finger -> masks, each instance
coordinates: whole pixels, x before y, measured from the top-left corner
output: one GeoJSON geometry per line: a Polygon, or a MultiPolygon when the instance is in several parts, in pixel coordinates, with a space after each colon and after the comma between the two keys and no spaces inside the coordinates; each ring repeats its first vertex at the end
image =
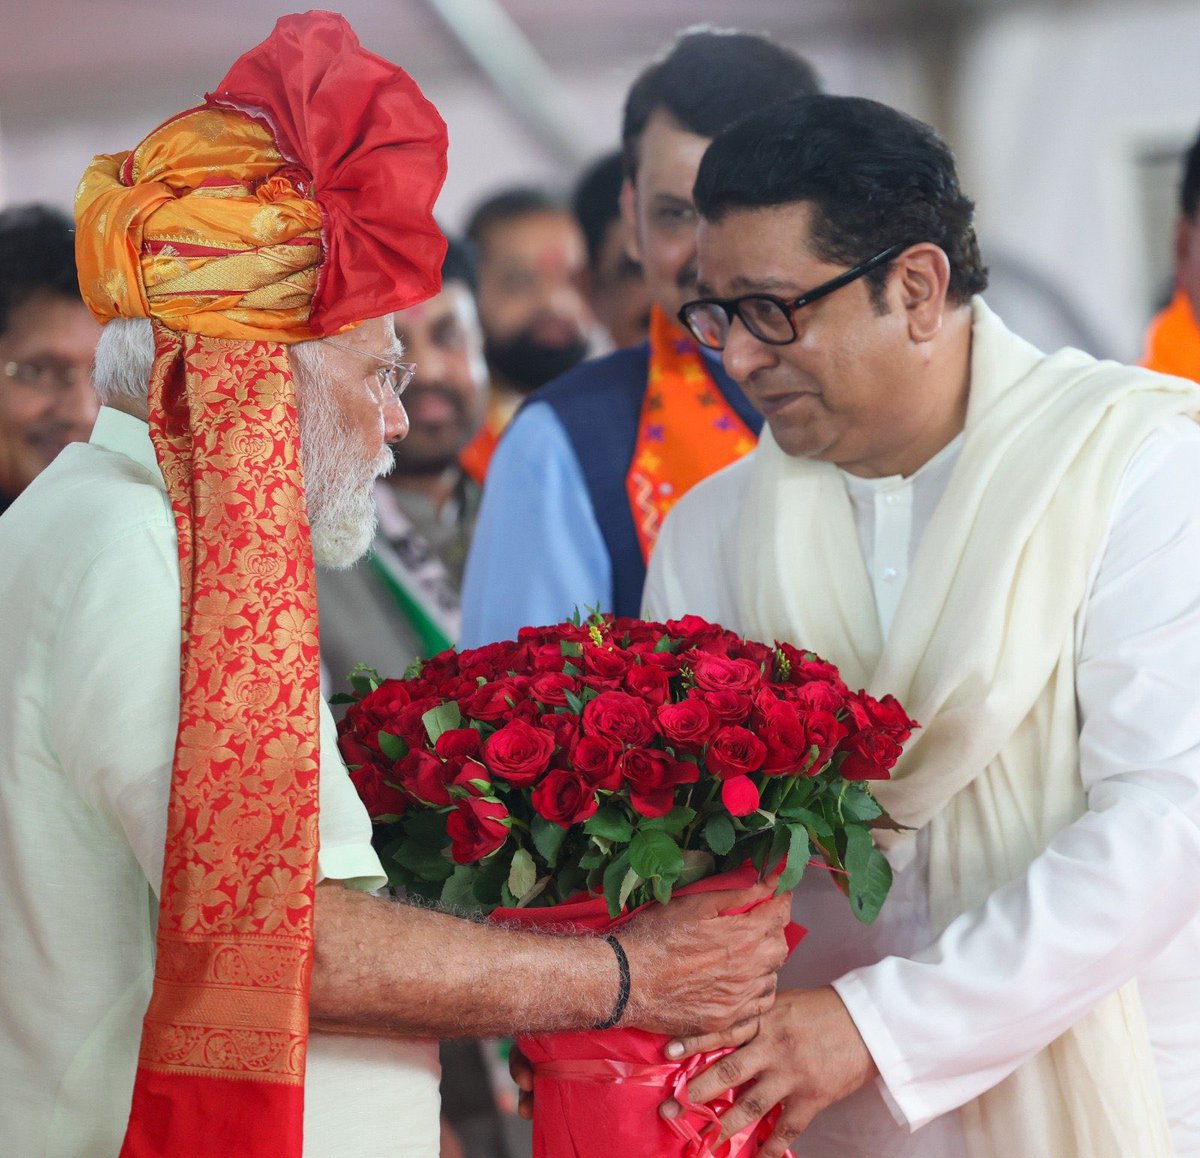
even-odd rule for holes
{"type": "Polygon", "coordinates": [[[717,1144],[717,1149],[732,1136],[756,1123],[770,1112],[778,1102],[778,1096],[772,1096],[767,1089],[767,1082],[758,1082],[742,1092],[731,1107],[719,1117],[721,1131],[717,1144]]]}
{"type": "Polygon", "coordinates": [[[534,1067],[520,1050],[514,1047],[509,1056],[509,1068],[512,1079],[521,1090],[532,1092],[534,1083],[534,1067]]]}
{"type": "Polygon", "coordinates": [[[763,1143],[756,1158],[783,1158],[794,1141],[803,1134],[815,1116],[815,1108],[805,1103],[798,1106],[785,1104],[784,1111],[768,1139],[763,1143]]]}
{"type": "Polygon", "coordinates": [[[718,1059],[687,1086],[687,1098],[694,1104],[702,1104],[712,1101],[727,1090],[738,1086],[756,1077],[761,1068],[755,1055],[755,1047],[752,1043],[718,1059]]]}
{"type": "Polygon", "coordinates": [[[740,1022],[723,1031],[678,1038],[668,1043],[665,1049],[666,1056],[672,1060],[679,1060],[700,1053],[725,1048],[741,1046],[752,1039],[758,1032],[758,1018],[755,1016],[740,1022]]]}

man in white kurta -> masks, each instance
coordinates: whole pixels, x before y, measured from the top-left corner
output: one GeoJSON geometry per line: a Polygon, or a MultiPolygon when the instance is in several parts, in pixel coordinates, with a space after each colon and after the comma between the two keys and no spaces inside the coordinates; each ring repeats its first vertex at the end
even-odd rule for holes
{"type": "MultiPolygon", "coordinates": [[[[37,930],[32,938],[14,928],[0,938],[0,1140],[11,1155],[116,1155],[125,1131],[142,1021],[153,977],[154,929],[166,831],[167,802],[179,708],[179,574],[174,523],[146,424],[130,415],[103,408],[90,444],[69,446],[54,470],[42,474],[0,526],[0,598],[24,616],[0,616],[0,793],[0,926],[9,919],[37,930]]],[[[437,1052],[433,1041],[313,1034],[309,1052],[305,1146],[312,1155],[433,1154],[438,1140],[437,1052]]],[[[322,714],[319,875],[361,889],[376,889],[387,881],[370,843],[370,823],[339,758],[328,710],[322,714]]]]}
{"type": "MultiPolygon", "coordinates": [[[[857,279],[788,306],[856,260],[829,261],[828,239],[861,193],[864,163],[890,171],[899,204],[943,208],[949,199],[904,174],[916,154],[954,174],[931,133],[874,103],[814,97],[728,133],[704,159],[699,184],[701,289],[714,297],[696,310],[696,330],[724,347],[726,367],[765,411],[771,428],[757,452],[689,493],[668,520],[651,564],[644,609],[651,619],[697,613],[753,637],[786,639],[839,664],[850,683],[898,694],[925,729],[879,798],[916,831],[888,841],[893,890],[874,926],[858,926],[827,874],[811,870],[795,893],[794,918],[811,930],[780,979],[803,996],[832,986],[854,1026],[846,1040],[869,1051],[870,1065],[818,1096],[782,1075],[803,1055],[836,1070],[835,1050],[794,1023],[791,1056],[767,1030],[742,1052],[745,1068],[720,1077],[758,1078],[757,1101],[782,1099],[821,1112],[793,1145],[795,1154],[939,1158],[1014,1153],[1073,1158],[1200,1154],[1200,714],[1200,505],[1200,397],[1183,383],[1095,362],[1072,350],[1047,358],[1007,331],[968,283],[972,249],[950,228],[899,254],[876,290],[857,279]],[[791,177],[756,181],[751,151],[791,177]],[[823,159],[779,139],[793,139],[837,143],[823,159]],[[852,175],[822,186],[824,162],[852,175]],[[892,342],[891,354],[872,362],[872,341],[892,342]],[[901,327],[878,340],[870,327],[901,327]]],[[[874,190],[880,235],[919,241],[913,220],[888,216],[887,194],[874,190]]]]}

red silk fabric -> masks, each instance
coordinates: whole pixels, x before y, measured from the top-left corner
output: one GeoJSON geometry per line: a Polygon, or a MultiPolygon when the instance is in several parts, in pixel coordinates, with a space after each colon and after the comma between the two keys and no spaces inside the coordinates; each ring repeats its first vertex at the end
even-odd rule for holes
{"type": "MultiPolygon", "coordinates": [[[[670,1038],[636,1029],[617,1028],[612,1030],[532,1035],[520,1038],[517,1043],[535,1067],[533,1157],[538,1158],[611,1158],[615,1155],[637,1155],[641,1158],[751,1158],[770,1133],[777,1114],[772,1113],[716,1150],[710,1144],[719,1132],[716,1118],[733,1104],[735,1090],[704,1106],[691,1106],[686,1097],[687,1083],[729,1050],[715,1051],[677,1062],[666,1060],[663,1050],[670,1038]],[[680,1117],[670,1122],[659,1115],[659,1105],[672,1096],[685,1108],[680,1117]]],[[[569,925],[599,933],[618,930],[633,914],[610,920],[603,898],[589,898],[549,908],[495,910],[491,920],[533,928],[569,925]]],[[[676,896],[747,887],[756,880],[755,871],[748,865],[677,890],[676,896]]],[[[797,925],[788,926],[789,949],[798,944],[805,931],[797,925]]]]}

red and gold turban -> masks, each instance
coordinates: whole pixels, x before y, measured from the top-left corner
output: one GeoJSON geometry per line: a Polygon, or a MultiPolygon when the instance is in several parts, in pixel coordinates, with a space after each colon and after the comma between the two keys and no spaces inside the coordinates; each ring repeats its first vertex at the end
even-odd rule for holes
{"type": "Polygon", "coordinates": [[[182,606],[181,696],[160,900],[155,985],[145,1020],[124,1156],[287,1158],[300,1154],[317,845],[319,665],[315,591],[294,392],[285,344],[327,335],[408,306],[437,292],[445,243],[431,215],[445,172],[446,128],[406,73],[362,49],[347,23],[333,13],[283,17],[268,40],[241,58],[206,103],[157,127],[132,153],[96,157],[77,194],[77,254],[83,297],[98,319],[153,318],[156,355],[150,386],[150,431],[172,503],[178,535],[182,606]]]}

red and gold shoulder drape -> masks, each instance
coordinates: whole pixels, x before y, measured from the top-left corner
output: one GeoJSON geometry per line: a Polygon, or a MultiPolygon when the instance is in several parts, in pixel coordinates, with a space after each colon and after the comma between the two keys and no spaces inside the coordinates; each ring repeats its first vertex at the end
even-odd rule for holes
{"type": "Polygon", "coordinates": [[[152,317],[157,352],[150,387],[150,431],[172,504],[178,535],[182,607],[181,700],[161,887],[154,990],[146,1015],[124,1156],[280,1158],[300,1154],[317,846],[319,744],[317,616],[295,397],[285,345],[338,332],[357,322],[405,308],[437,291],[445,243],[431,215],[445,172],[446,129],[404,71],[365,51],[340,16],[316,12],[282,19],[269,39],[240,59],[206,103],[161,125],[131,154],[95,158],[77,196],[77,253],[83,297],[99,319],[152,317]]]}

